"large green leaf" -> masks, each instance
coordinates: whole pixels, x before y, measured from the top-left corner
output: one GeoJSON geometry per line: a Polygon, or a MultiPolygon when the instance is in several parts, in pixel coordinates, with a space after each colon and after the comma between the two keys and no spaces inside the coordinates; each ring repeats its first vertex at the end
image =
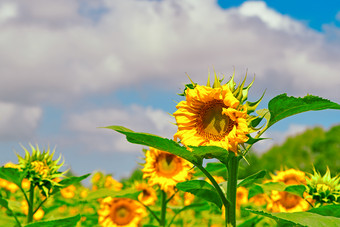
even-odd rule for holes
{"type": "Polygon", "coordinates": [[[78,213],[78,215],[71,217],[61,219],[46,221],[37,222],[25,225],[25,227],[72,227],[76,226],[79,220],[80,220],[80,216],[78,213]]]}
{"type": "Polygon", "coordinates": [[[336,103],[330,101],[317,96],[309,95],[302,98],[301,97],[297,98],[292,96],[288,97],[287,94],[282,94],[277,96],[270,100],[268,104],[268,108],[270,113],[270,119],[267,126],[268,127],[285,118],[296,114],[308,111],[312,111],[330,109],[340,109],[340,105],[336,103]]]}
{"type": "Polygon", "coordinates": [[[306,190],[306,186],[304,185],[291,185],[287,186],[284,190],[284,191],[294,194],[303,198],[303,195],[306,190]]]}
{"type": "Polygon", "coordinates": [[[254,183],[255,182],[260,179],[263,179],[265,176],[267,172],[265,171],[267,170],[262,170],[254,174],[249,176],[244,179],[239,183],[238,183],[237,187],[241,187],[241,186],[245,187],[249,185],[254,183]]]}
{"type": "Polygon", "coordinates": [[[111,129],[123,134],[126,135],[126,139],[130,142],[136,144],[144,145],[168,152],[183,158],[187,160],[195,165],[200,165],[202,164],[202,160],[201,160],[191,152],[189,151],[184,147],[179,145],[179,144],[172,140],[154,135],[146,133],[142,133],[134,132],[133,131],[122,126],[110,126],[106,127],[103,128],[106,128],[111,129]]]}
{"type": "Polygon", "coordinates": [[[178,183],[176,186],[178,189],[183,191],[192,193],[196,196],[206,200],[215,204],[220,208],[222,207],[222,202],[216,190],[212,185],[205,181],[201,180],[190,180],[192,181],[187,181],[178,183]]]}
{"type": "Polygon", "coordinates": [[[314,208],[307,211],[309,212],[316,213],[325,216],[331,216],[335,217],[340,218],[340,206],[339,204],[337,205],[331,205],[323,206],[316,208],[314,208]]]}
{"type": "Polygon", "coordinates": [[[335,217],[331,216],[326,216],[320,215],[316,213],[306,212],[284,213],[268,213],[261,211],[248,210],[250,211],[250,212],[268,217],[273,219],[280,223],[284,222],[282,223],[290,222],[291,224],[290,226],[300,225],[304,226],[313,227],[339,227],[340,219],[340,218],[335,217]]]}
{"type": "Polygon", "coordinates": [[[13,183],[20,187],[21,187],[21,183],[26,174],[26,172],[21,171],[15,168],[10,168],[0,167],[0,178],[4,179],[13,183]]]}

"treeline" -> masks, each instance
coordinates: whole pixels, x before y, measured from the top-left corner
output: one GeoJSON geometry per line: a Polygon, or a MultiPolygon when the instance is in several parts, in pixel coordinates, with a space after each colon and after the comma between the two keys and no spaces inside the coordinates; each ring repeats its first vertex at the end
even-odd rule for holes
{"type": "Polygon", "coordinates": [[[241,163],[239,177],[242,178],[263,169],[265,169],[272,172],[281,168],[294,168],[313,173],[313,165],[316,170],[323,174],[325,173],[327,166],[330,168],[332,176],[334,176],[340,173],[340,125],[332,127],[327,131],[320,127],[316,127],[312,129],[308,129],[303,133],[296,136],[287,138],[285,142],[281,145],[275,145],[266,152],[261,155],[256,155],[256,152],[252,151],[247,158],[249,165],[244,161],[241,163]]]}

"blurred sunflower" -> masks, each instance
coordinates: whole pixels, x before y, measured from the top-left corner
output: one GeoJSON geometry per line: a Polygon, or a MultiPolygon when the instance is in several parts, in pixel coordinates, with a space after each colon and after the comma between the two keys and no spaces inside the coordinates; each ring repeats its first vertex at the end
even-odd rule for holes
{"type": "Polygon", "coordinates": [[[191,178],[192,172],[191,170],[193,165],[189,162],[177,156],[167,152],[158,150],[151,147],[149,151],[148,149],[145,154],[146,158],[145,157],[146,162],[142,170],[144,179],[148,178],[148,182],[151,186],[155,185],[159,185],[162,190],[166,192],[172,191],[177,183],[185,181],[191,178]]]}
{"type": "Polygon", "coordinates": [[[123,184],[114,179],[111,175],[107,175],[105,178],[104,187],[110,189],[112,189],[116,191],[120,191],[122,189],[123,185],[123,184]]]}
{"type": "MultiPolygon", "coordinates": [[[[37,221],[41,220],[44,216],[45,213],[43,209],[41,208],[40,208],[34,213],[33,218],[33,219],[37,221]]],[[[23,200],[21,203],[21,208],[22,212],[26,215],[28,215],[28,204],[26,200],[23,200]]]]}
{"type": "Polygon", "coordinates": [[[62,197],[67,198],[73,198],[75,195],[76,187],[74,185],[70,185],[60,190],[60,192],[62,196],[62,197]]]}
{"type": "Polygon", "coordinates": [[[98,210],[99,219],[98,221],[101,226],[108,227],[128,227],[139,226],[140,223],[143,217],[146,216],[146,211],[144,207],[138,202],[134,200],[126,198],[118,198],[106,197],[101,201],[100,206],[100,210],[98,210]]]}
{"type": "Polygon", "coordinates": [[[186,146],[218,146],[237,154],[238,150],[238,145],[247,142],[249,133],[256,131],[256,129],[251,127],[251,122],[258,117],[247,115],[254,111],[261,99],[254,103],[247,102],[244,106],[243,103],[247,98],[248,90],[252,84],[244,88],[243,87],[245,80],[240,86],[236,88],[232,77],[226,84],[221,85],[221,80],[215,75],[214,85],[211,88],[209,79],[206,87],[194,83],[187,85],[183,94],[187,100],[179,102],[176,107],[178,110],[173,114],[177,123],[178,129],[174,136],[174,140],[179,139],[182,144],[186,146]]]}
{"type": "Polygon", "coordinates": [[[282,192],[276,191],[272,191],[271,195],[269,201],[268,199],[267,210],[268,210],[272,212],[299,212],[308,210],[310,207],[309,203],[299,196],[284,191],[282,192]]]}
{"type": "Polygon", "coordinates": [[[135,187],[138,191],[142,191],[141,192],[138,196],[138,200],[143,203],[143,204],[147,206],[152,205],[154,205],[156,200],[157,200],[157,196],[156,192],[152,187],[145,183],[136,183],[135,187]]]}
{"type": "MultiPolygon", "coordinates": [[[[305,199],[291,193],[283,191],[281,192],[273,190],[268,200],[267,210],[274,212],[296,212],[305,211],[309,209],[310,205],[305,199]]],[[[306,174],[301,171],[293,169],[289,169],[284,171],[278,171],[276,175],[271,175],[272,179],[269,181],[276,182],[282,182],[287,185],[297,185],[306,184],[306,174]]]]}
{"type": "Polygon", "coordinates": [[[287,185],[293,185],[306,184],[306,176],[305,172],[299,170],[293,169],[289,169],[284,171],[279,171],[275,174],[277,175],[271,175],[272,179],[271,181],[274,182],[282,182],[287,185]]]}
{"type": "Polygon", "coordinates": [[[240,208],[242,204],[244,204],[248,203],[248,190],[244,187],[239,187],[237,188],[236,199],[236,206],[238,210],[240,208]]]}

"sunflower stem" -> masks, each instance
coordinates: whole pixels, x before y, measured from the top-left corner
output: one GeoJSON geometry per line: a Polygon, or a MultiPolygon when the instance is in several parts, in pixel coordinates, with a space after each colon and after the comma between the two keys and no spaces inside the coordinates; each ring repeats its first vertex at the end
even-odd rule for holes
{"type": "Polygon", "coordinates": [[[160,226],[164,227],[165,226],[166,218],[166,209],[167,199],[165,191],[161,190],[161,213],[160,226]]]}
{"type": "Polygon", "coordinates": [[[32,222],[33,220],[33,212],[34,196],[34,186],[35,186],[33,182],[31,182],[30,187],[29,193],[28,210],[27,222],[28,224],[32,222]]]}
{"type": "Polygon", "coordinates": [[[227,198],[229,202],[227,206],[225,206],[226,227],[227,226],[236,226],[236,200],[237,186],[238,170],[239,158],[233,154],[229,155],[231,156],[228,162],[228,167],[227,165],[228,171],[227,194],[227,198]]]}
{"type": "Polygon", "coordinates": [[[230,202],[229,202],[225,196],[225,195],[221,189],[221,188],[216,181],[212,176],[203,166],[197,165],[197,169],[198,167],[208,178],[211,182],[215,188],[221,199],[223,204],[225,207],[229,205],[230,202]]]}

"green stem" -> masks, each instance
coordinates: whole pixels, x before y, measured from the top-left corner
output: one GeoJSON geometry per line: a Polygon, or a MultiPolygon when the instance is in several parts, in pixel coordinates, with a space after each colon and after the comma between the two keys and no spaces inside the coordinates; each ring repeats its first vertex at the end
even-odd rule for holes
{"type": "Polygon", "coordinates": [[[33,220],[33,213],[34,197],[34,186],[33,182],[31,182],[30,187],[29,195],[28,208],[28,213],[27,222],[28,224],[32,222],[33,220]]]}
{"type": "Polygon", "coordinates": [[[225,208],[226,226],[236,226],[236,198],[237,188],[238,168],[239,161],[240,159],[232,153],[228,163],[228,172],[227,193],[227,198],[230,203],[225,208]]]}
{"type": "Polygon", "coordinates": [[[161,213],[160,226],[164,226],[163,227],[165,226],[166,218],[166,212],[167,198],[166,194],[162,189],[161,192],[161,213]]]}
{"type": "Polygon", "coordinates": [[[216,181],[212,176],[203,166],[197,165],[196,167],[200,169],[208,178],[211,182],[215,188],[221,199],[223,204],[225,207],[229,206],[229,202],[230,203],[225,196],[225,195],[221,189],[221,188],[216,181]]]}

